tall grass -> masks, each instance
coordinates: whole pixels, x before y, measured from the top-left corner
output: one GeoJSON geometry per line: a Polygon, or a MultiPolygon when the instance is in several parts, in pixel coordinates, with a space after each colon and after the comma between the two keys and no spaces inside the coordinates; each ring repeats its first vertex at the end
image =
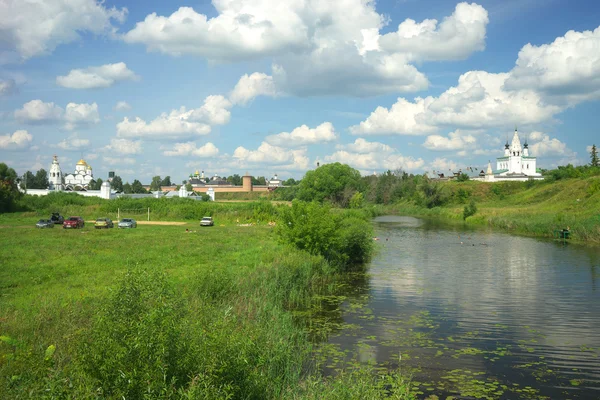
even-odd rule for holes
{"type": "MultiPolygon", "coordinates": [[[[22,227],[22,221],[0,229],[0,239],[7,250],[0,253],[0,281],[2,285],[0,332],[0,398],[147,399],[240,399],[395,398],[410,398],[405,381],[396,375],[380,375],[365,368],[326,379],[320,376],[311,359],[312,343],[303,322],[294,317],[290,310],[309,308],[314,294],[328,287],[324,283],[333,278],[337,271],[320,255],[313,255],[278,241],[272,228],[265,226],[242,227],[231,224],[185,233],[185,226],[141,226],[136,229],[97,231],[88,226],[81,231],[43,230],[22,227]]],[[[235,205],[231,210],[246,212],[249,217],[270,220],[278,210],[266,202],[252,205],[235,205]]],[[[84,203],[81,207],[94,207],[99,205],[84,203]]],[[[228,215],[226,206],[219,215],[228,215]]]]}

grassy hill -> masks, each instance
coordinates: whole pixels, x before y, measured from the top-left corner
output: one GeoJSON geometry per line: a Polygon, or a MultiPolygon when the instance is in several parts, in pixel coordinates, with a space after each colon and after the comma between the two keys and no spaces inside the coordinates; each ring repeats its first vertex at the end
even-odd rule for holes
{"type": "Polygon", "coordinates": [[[421,207],[410,201],[403,201],[393,206],[394,212],[413,215],[437,217],[449,220],[463,221],[463,208],[473,200],[478,211],[464,221],[468,224],[484,224],[521,234],[551,237],[554,230],[570,227],[574,240],[600,243],[600,175],[594,177],[567,179],[550,182],[513,182],[487,183],[470,181],[462,182],[440,182],[442,192],[447,199],[446,204],[440,207],[429,208],[421,207]]]}

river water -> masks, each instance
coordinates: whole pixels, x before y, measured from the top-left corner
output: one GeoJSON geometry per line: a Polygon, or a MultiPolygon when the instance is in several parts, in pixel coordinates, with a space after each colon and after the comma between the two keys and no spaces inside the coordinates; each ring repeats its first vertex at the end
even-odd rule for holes
{"type": "Polygon", "coordinates": [[[369,363],[382,368],[398,368],[412,376],[412,383],[421,398],[433,394],[440,397],[506,399],[596,399],[600,398],[600,249],[547,240],[521,237],[484,230],[472,230],[443,226],[412,217],[378,217],[375,221],[378,250],[371,263],[368,276],[359,276],[345,285],[327,302],[330,319],[339,322],[332,325],[327,342],[319,350],[326,374],[355,363],[369,363]]]}

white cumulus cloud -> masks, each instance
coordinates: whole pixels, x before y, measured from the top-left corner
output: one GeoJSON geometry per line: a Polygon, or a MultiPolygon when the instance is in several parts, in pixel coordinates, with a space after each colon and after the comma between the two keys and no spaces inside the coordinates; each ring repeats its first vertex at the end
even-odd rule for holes
{"type": "Polygon", "coordinates": [[[187,142],[183,143],[175,143],[170,150],[166,150],[162,153],[166,156],[183,156],[206,157],[213,157],[219,155],[219,150],[213,143],[209,142],[199,147],[198,148],[195,142],[187,142]]]}
{"type": "Polygon", "coordinates": [[[260,146],[255,150],[250,150],[240,146],[234,150],[233,157],[239,167],[244,167],[248,165],[263,164],[267,164],[273,166],[277,166],[278,169],[293,170],[306,170],[309,165],[309,159],[305,148],[299,149],[286,149],[282,147],[274,146],[266,142],[262,142],[260,146]]]}
{"type": "Polygon", "coordinates": [[[74,134],[59,142],[56,146],[57,147],[63,150],[70,151],[79,151],[86,148],[90,146],[90,139],[81,138],[76,134],[74,134]]]}
{"type": "Polygon", "coordinates": [[[13,94],[16,90],[16,84],[14,79],[0,79],[0,96],[3,96],[13,94]]]}
{"type": "Polygon", "coordinates": [[[83,127],[100,122],[98,107],[96,103],[89,104],[85,103],[80,104],[76,103],[68,103],[65,109],[51,102],[47,103],[37,99],[24,104],[21,109],[15,110],[14,117],[20,122],[28,124],[50,124],[62,122],[67,130],[71,130],[77,127],[83,127]]]}
{"type": "Polygon", "coordinates": [[[18,0],[2,0],[0,4],[0,43],[6,44],[0,48],[0,58],[21,60],[50,53],[61,44],[72,42],[80,38],[80,33],[109,34],[115,31],[114,22],[122,22],[127,14],[127,8],[118,9],[105,7],[103,2],[99,2],[95,0],[48,0],[40,1],[18,0]]]}
{"type": "Polygon", "coordinates": [[[103,151],[122,155],[129,154],[138,154],[142,153],[142,145],[141,141],[130,140],[126,139],[116,139],[114,138],[110,140],[110,144],[102,148],[103,151]]]}
{"type": "Polygon", "coordinates": [[[449,133],[447,137],[439,135],[431,135],[427,137],[423,145],[427,149],[435,151],[448,151],[463,150],[470,147],[475,149],[474,145],[477,141],[476,137],[470,134],[461,132],[460,130],[456,130],[456,131],[449,133]]]}
{"type": "Polygon", "coordinates": [[[130,80],[138,80],[139,78],[134,72],[127,68],[126,63],[120,62],[119,63],[109,64],[94,67],[94,66],[83,69],[73,69],[65,76],[57,76],[56,83],[61,86],[74,89],[80,89],[103,88],[110,87],[119,81],[130,80]]]}
{"type": "Polygon", "coordinates": [[[113,110],[116,111],[126,111],[131,110],[131,105],[129,104],[125,101],[118,101],[114,107],[113,110]]]}
{"type": "Polygon", "coordinates": [[[250,75],[245,74],[241,77],[231,93],[229,98],[232,103],[236,104],[245,105],[249,103],[258,96],[263,96],[276,97],[280,95],[274,84],[272,76],[256,72],[250,75]]]}
{"type": "Polygon", "coordinates": [[[211,130],[211,125],[220,125],[228,123],[230,118],[230,109],[232,105],[230,101],[219,95],[208,96],[200,108],[188,110],[183,106],[178,110],[173,110],[169,113],[164,113],[150,122],[147,122],[139,117],[132,120],[125,118],[117,124],[117,136],[124,138],[137,138],[160,139],[168,140],[209,134],[211,130]]]}
{"type": "Polygon", "coordinates": [[[232,101],[243,104],[260,95],[292,94],[297,95],[347,94],[355,96],[366,96],[374,94],[422,90],[427,88],[429,80],[410,62],[424,60],[448,60],[465,58],[473,52],[483,49],[488,18],[486,10],[475,4],[459,3],[452,14],[438,25],[436,20],[427,20],[420,23],[410,20],[401,23],[398,32],[381,36],[380,31],[389,22],[387,16],[377,13],[373,0],[345,0],[335,1],[305,0],[213,0],[217,15],[211,19],[189,7],[181,7],[167,17],[152,13],[123,36],[125,42],[145,44],[149,51],[157,51],[176,56],[187,54],[202,56],[212,61],[225,62],[271,57],[273,61],[271,75],[260,73],[244,76],[232,96],[232,101]]]}
{"type": "Polygon", "coordinates": [[[335,147],[341,150],[346,150],[350,152],[362,154],[369,153],[375,153],[384,154],[391,153],[395,151],[392,147],[383,143],[377,142],[370,142],[362,138],[357,138],[354,143],[343,145],[338,145],[335,147]]]}
{"type": "Polygon", "coordinates": [[[30,147],[32,142],[33,136],[25,130],[17,130],[12,134],[0,135],[0,149],[5,150],[24,150],[30,147]]]}
{"type": "Polygon", "coordinates": [[[287,147],[297,147],[311,144],[324,143],[335,141],[338,136],[333,125],[329,122],[325,122],[314,128],[309,128],[306,124],[296,128],[290,132],[284,132],[274,135],[267,136],[264,140],[268,143],[276,146],[287,147]]]}

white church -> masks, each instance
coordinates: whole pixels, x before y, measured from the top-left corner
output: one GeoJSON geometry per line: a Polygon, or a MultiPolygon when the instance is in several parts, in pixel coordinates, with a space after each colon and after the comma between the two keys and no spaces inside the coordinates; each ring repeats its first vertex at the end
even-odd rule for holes
{"type": "Polygon", "coordinates": [[[511,143],[506,142],[503,156],[496,159],[496,172],[492,171],[491,161],[488,165],[487,171],[484,176],[472,179],[488,182],[509,181],[515,181],[540,180],[544,179],[536,164],[537,160],[536,157],[530,155],[527,139],[522,147],[516,127],[514,133],[511,143]]]}

